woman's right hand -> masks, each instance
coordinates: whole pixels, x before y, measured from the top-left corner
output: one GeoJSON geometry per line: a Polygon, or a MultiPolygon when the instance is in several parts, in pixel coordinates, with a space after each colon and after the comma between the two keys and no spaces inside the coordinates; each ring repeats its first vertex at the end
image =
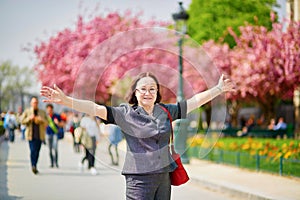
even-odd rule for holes
{"type": "Polygon", "coordinates": [[[53,88],[51,88],[47,86],[43,86],[40,91],[41,96],[43,96],[47,98],[42,101],[45,102],[60,104],[64,104],[65,100],[66,102],[67,97],[61,89],[56,86],[56,84],[55,83],[53,88]]]}

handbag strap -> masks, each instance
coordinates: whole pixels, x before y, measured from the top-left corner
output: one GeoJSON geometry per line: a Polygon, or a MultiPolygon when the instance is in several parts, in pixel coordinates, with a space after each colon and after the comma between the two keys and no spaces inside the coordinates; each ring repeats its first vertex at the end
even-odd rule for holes
{"type": "Polygon", "coordinates": [[[171,137],[170,144],[172,152],[173,153],[177,153],[175,152],[174,143],[174,136],[172,122],[172,118],[170,113],[168,109],[161,105],[160,106],[164,112],[165,111],[167,114],[170,122],[171,132],[171,137]]]}

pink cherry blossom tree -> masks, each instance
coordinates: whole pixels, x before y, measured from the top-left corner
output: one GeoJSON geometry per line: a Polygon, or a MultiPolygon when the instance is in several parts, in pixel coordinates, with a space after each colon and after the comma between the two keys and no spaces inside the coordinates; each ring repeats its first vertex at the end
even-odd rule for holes
{"type": "Polygon", "coordinates": [[[259,26],[249,26],[241,27],[241,36],[238,38],[232,31],[232,35],[236,38],[237,46],[232,55],[232,72],[231,76],[233,80],[235,80],[239,88],[239,96],[243,99],[253,101],[257,101],[264,112],[269,118],[268,114],[275,116],[274,114],[276,104],[282,99],[292,100],[294,90],[299,86],[300,82],[300,23],[296,22],[291,22],[287,30],[284,30],[281,24],[277,23],[273,23],[273,29],[269,32],[265,27],[259,26]]]}
{"type": "MultiPolygon", "coordinates": [[[[176,34],[160,30],[158,27],[167,27],[169,23],[155,21],[141,22],[138,16],[132,16],[129,12],[122,16],[117,13],[111,13],[104,17],[96,17],[86,23],[80,15],[74,31],[68,28],[58,33],[47,41],[41,43],[35,47],[35,52],[38,62],[35,68],[43,85],[51,85],[56,84],[63,89],[66,93],[81,97],[92,98],[99,102],[105,102],[109,100],[111,96],[111,88],[118,80],[136,69],[140,72],[143,71],[150,71],[155,73],[163,84],[163,100],[168,101],[174,100],[176,95],[178,75],[177,69],[178,63],[178,48],[176,44],[177,37],[176,34]]],[[[197,54],[195,50],[183,49],[187,57],[184,61],[184,78],[187,83],[185,87],[186,96],[190,96],[192,92],[204,90],[207,86],[188,59],[197,54]]]]}
{"type": "Polygon", "coordinates": [[[207,42],[204,46],[212,57],[216,65],[229,76],[237,84],[237,93],[229,94],[229,98],[234,102],[256,102],[263,111],[267,119],[275,115],[275,108],[279,101],[283,99],[288,100],[292,100],[294,90],[300,85],[300,22],[291,22],[285,31],[280,23],[273,23],[273,29],[269,31],[263,26],[246,25],[239,28],[242,35],[238,36],[229,27],[229,32],[235,39],[237,46],[232,49],[228,49],[228,44],[216,44],[213,42],[207,42]]]}

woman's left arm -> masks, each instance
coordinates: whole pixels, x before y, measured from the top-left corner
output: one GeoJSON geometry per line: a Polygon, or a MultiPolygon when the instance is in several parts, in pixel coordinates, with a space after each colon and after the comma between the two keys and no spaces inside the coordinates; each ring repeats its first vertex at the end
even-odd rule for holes
{"type": "Polygon", "coordinates": [[[201,92],[195,95],[189,99],[187,101],[187,113],[188,113],[201,106],[210,101],[216,97],[224,92],[230,91],[234,91],[234,85],[229,79],[225,79],[223,74],[222,74],[217,85],[203,92],[201,92]]]}

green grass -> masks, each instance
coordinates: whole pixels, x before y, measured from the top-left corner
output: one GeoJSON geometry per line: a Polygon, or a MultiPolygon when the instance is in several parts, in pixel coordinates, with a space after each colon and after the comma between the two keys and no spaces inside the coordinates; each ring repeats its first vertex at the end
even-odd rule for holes
{"type": "MultiPolygon", "coordinates": [[[[199,147],[190,147],[188,152],[189,156],[201,159],[209,160],[214,162],[227,164],[243,168],[254,170],[263,171],[276,174],[280,174],[280,159],[273,159],[266,156],[251,155],[250,153],[241,151],[233,151],[218,149],[216,148],[209,152],[210,153],[203,158],[199,158],[199,151],[202,149],[199,147]]],[[[300,160],[294,159],[283,159],[282,168],[281,174],[283,175],[300,177],[300,160]]],[[[262,142],[268,141],[281,146],[285,143],[292,141],[293,140],[281,140],[283,141],[278,140],[270,141],[270,139],[261,139],[262,142]]],[[[234,142],[242,144],[248,140],[246,139],[226,139],[226,142],[231,143],[229,142],[234,142]]]]}

